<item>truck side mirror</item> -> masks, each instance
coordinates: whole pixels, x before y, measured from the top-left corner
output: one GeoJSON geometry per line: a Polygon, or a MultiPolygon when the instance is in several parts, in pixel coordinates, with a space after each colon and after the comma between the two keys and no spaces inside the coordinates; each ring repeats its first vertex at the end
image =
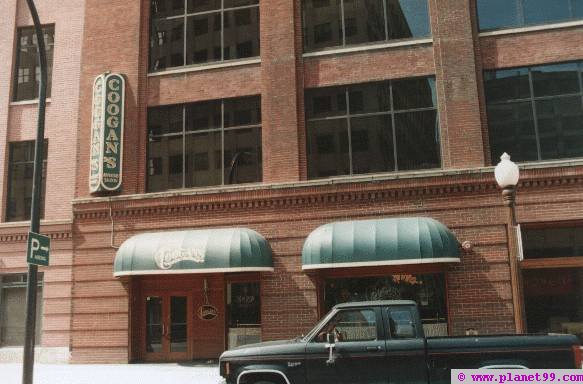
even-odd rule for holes
{"type": "Polygon", "coordinates": [[[335,364],[335,358],[333,350],[335,349],[336,336],[334,332],[332,332],[326,334],[326,338],[327,342],[326,346],[329,350],[329,357],[327,361],[326,360],[326,364],[330,366],[335,364]]]}

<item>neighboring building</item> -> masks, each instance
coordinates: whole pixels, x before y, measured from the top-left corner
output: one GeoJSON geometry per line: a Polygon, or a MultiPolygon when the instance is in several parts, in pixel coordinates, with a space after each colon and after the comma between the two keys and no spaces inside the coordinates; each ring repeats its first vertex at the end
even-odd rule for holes
{"type": "MultiPolygon", "coordinates": [[[[61,201],[64,218],[73,217],[61,243],[70,245],[69,260],[44,270],[44,315],[41,339],[53,334],[66,336],[72,362],[166,361],[216,358],[224,349],[249,342],[293,337],[304,333],[334,304],[348,300],[405,298],[417,300],[427,335],[448,335],[510,333],[515,331],[506,211],[492,171],[503,151],[522,166],[516,213],[522,229],[524,259],[521,264],[527,331],[583,333],[583,192],[583,10],[578,1],[326,0],[156,0],[103,2],[86,0],[83,11],[79,94],[75,96],[75,146],[52,156],[70,156],[75,169],[54,186],[51,175],[51,135],[48,139],[47,200],[53,188],[68,188],[61,201]],[[109,181],[122,177],[121,190],[91,193],[103,158],[92,140],[104,120],[113,137],[104,153],[123,156],[123,163],[107,163],[109,181]],[[54,331],[47,324],[49,276],[68,267],[63,315],[72,329],[54,331]],[[99,98],[99,87],[118,87],[100,76],[108,71],[125,77],[124,131],[117,125],[117,106],[101,115],[102,102],[117,104],[117,94],[105,101],[99,98]]],[[[0,273],[8,282],[25,267],[6,268],[17,256],[0,258],[0,273]]],[[[0,237],[0,241],[23,253],[25,224],[19,238],[0,237]]],[[[14,155],[4,168],[17,168],[31,159],[14,155]]],[[[27,210],[23,204],[3,203],[16,213],[27,210]]],[[[55,35],[55,64],[59,48],[58,20],[55,35]]],[[[59,69],[54,65],[53,84],[59,69]]]]}
{"type": "MultiPolygon", "coordinates": [[[[84,8],[82,1],[63,8],[62,2],[51,0],[36,0],[36,4],[42,21],[49,66],[48,100],[46,109],[44,190],[42,195],[41,216],[41,231],[52,238],[51,267],[40,269],[37,306],[38,322],[36,343],[40,352],[39,361],[68,361],[72,321],[71,313],[73,248],[71,203],[75,195],[76,151],[79,103],[80,66],[84,8]]],[[[0,361],[11,361],[20,358],[24,337],[26,289],[26,243],[30,217],[34,150],[38,104],[37,100],[40,74],[37,57],[37,42],[28,8],[24,0],[9,0],[2,3],[2,22],[0,26],[0,56],[2,63],[0,74],[0,323],[0,361]]]]}

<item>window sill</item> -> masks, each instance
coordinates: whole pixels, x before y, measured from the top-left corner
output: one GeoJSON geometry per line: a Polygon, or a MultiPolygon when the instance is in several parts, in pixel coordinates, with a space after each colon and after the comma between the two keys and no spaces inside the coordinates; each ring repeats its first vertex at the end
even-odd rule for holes
{"type": "Polygon", "coordinates": [[[313,52],[305,53],[304,52],[303,57],[306,58],[324,56],[340,54],[360,52],[376,50],[399,47],[414,46],[428,44],[433,44],[433,38],[423,38],[425,39],[420,39],[401,41],[385,42],[377,44],[371,44],[363,45],[341,48],[336,48],[313,52]]]}
{"type": "Polygon", "coordinates": [[[580,26],[583,26],[583,20],[579,20],[575,21],[557,23],[531,26],[513,28],[496,30],[483,32],[479,33],[479,37],[484,37],[504,35],[525,33],[532,32],[550,30],[561,29],[580,26]]]}
{"type": "Polygon", "coordinates": [[[183,67],[179,67],[174,69],[170,69],[157,72],[148,73],[147,77],[156,77],[177,74],[181,74],[193,72],[197,72],[210,70],[249,65],[258,64],[262,63],[260,58],[253,58],[251,59],[232,60],[213,64],[200,64],[183,67]]]}
{"type": "MultiPolygon", "coordinates": [[[[15,228],[26,227],[30,226],[30,222],[29,220],[27,221],[19,221],[1,222],[0,224],[0,228],[15,228]]],[[[72,220],[47,220],[41,219],[40,223],[42,227],[43,226],[58,225],[67,224],[72,224],[72,220]]]]}
{"type": "MultiPolygon", "coordinates": [[[[38,104],[38,99],[35,99],[31,100],[15,101],[11,101],[10,103],[10,106],[26,105],[38,104]]],[[[45,102],[49,103],[53,100],[51,98],[47,98],[45,102]]]]}

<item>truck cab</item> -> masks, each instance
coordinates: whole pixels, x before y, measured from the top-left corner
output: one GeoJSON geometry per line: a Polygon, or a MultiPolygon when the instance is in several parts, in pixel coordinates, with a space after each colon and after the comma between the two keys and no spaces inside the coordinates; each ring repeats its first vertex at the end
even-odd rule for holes
{"type": "Polygon", "coordinates": [[[451,369],[501,367],[516,368],[581,368],[581,352],[578,339],[571,335],[526,335],[425,338],[416,302],[410,301],[374,301],[339,304],[332,309],[306,336],[292,340],[263,343],[245,346],[223,353],[220,359],[221,374],[229,384],[274,384],[325,383],[358,384],[449,383],[451,369]]]}

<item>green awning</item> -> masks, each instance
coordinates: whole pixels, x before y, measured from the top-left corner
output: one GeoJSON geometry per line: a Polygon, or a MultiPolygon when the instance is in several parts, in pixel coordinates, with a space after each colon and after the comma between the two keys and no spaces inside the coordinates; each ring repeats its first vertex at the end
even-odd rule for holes
{"type": "Polygon", "coordinates": [[[387,219],[337,222],[324,225],[314,230],[305,241],[302,254],[303,270],[315,269],[391,265],[442,263],[460,262],[458,243],[454,235],[446,226],[431,218],[393,218],[387,219]]]}
{"type": "Polygon", "coordinates": [[[273,271],[272,254],[270,246],[264,238],[255,231],[245,228],[229,228],[225,229],[194,230],[152,233],[146,233],[134,236],[124,242],[117,252],[114,264],[114,276],[175,274],[273,271]]]}

